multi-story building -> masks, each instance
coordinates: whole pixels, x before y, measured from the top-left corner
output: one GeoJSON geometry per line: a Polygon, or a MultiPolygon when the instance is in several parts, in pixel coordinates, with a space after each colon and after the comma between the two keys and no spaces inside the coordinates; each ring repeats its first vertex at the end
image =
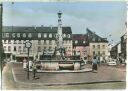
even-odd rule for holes
{"type": "Polygon", "coordinates": [[[107,60],[109,55],[108,46],[108,42],[106,38],[103,38],[99,36],[93,32],[91,30],[87,28],[86,31],[87,29],[87,38],[90,50],[89,55],[92,59],[95,55],[96,56],[98,57],[98,60],[106,62],[106,60],[107,60]]]}
{"type": "Polygon", "coordinates": [[[114,46],[112,47],[110,52],[111,56],[111,58],[116,59],[120,56],[121,50],[121,46],[120,42],[118,43],[114,46]]]}
{"type": "Polygon", "coordinates": [[[91,60],[94,56],[97,56],[100,61],[104,61],[107,60],[110,55],[108,47],[108,42],[106,38],[103,38],[94,33],[89,29],[87,27],[86,31],[87,29],[87,33],[85,34],[73,34],[73,38],[72,36],[73,42],[73,54],[74,52],[79,55],[81,56],[79,57],[86,57],[89,59],[87,60],[91,60]]]}
{"type": "Polygon", "coordinates": [[[73,55],[77,55],[81,57],[82,58],[83,57],[87,57],[89,53],[89,47],[87,42],[87,38],[86,34],[74,34],[72,35],[73,45],[73,55]]]}
{"type": "MultiPolygon", "coordinates": [[[[8,60],[13,60],[22,61],[26,56],[27,58],[27,50],[24,43],[27,41],[31,41],[32,45],[32,47],[30,49],[30,53],[29,55],[31,59],[35,59],[33,58],[38,57],[39,60],[40,58],[40,57],[43,53],[43,52],[47,50],[51,50],[54,51],[56,46],[56,41],[57,27],[45,27],[43,26],[39,27],[35,27],[19,26],[7,26],[3,27],[3,34],[2,34],[4,50],[5,52],[6,58],[11,58],[8,60]]],[[[62,30],[64,42],[63,44],[66,50],[67,55],[72,55],[72,31],[70,27],[62,27],[62,30]]]]}
{"type": "Polygon", "coordinates": [[[127,39],[127,34],[126,33],[122,36],[121,37],[121,57],[125,59],[126,61],[126,51],[127,39]]]}

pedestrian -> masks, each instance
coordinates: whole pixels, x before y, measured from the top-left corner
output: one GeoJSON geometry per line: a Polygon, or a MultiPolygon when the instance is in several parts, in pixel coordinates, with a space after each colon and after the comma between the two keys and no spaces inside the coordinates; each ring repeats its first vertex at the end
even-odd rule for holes
{"type": "Polygon", "coordinates": [[[33,63],[31,59],[29,61],[29,69],[33,69],[32,68],[33,63]]]}
{"type": "Polygon", "coordinates": [[[92,61],[92,70],[93,72],[97,72],[97,60],[95,55],[92,61]]]}
{"type": "Polygon", "coordinates": [[[27,61],[24,57],[23,64],[23,69],[26,69],[27,67],[27,61]]]}
{"type": "Polygon", "coordinates": [[[36,70],[37,72],[35,61],[32,66],[33,74],[33,79],[36,79],[36,70]]]}

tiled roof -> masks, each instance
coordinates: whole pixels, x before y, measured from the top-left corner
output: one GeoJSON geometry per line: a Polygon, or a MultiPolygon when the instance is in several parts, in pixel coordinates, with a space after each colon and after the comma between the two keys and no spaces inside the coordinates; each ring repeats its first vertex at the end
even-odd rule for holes
{"type": "MultiPolygon", "coordinates": [[[[21,26],[4,26],[3,28],[3,32],[20,32],[18,33],[23,32],[28,32],[32,33],[36,32],[49,33],[56,33],[57,31],[57,27],[35,27],[21,26]]],[[[72,27],[62,27],[62,32],[68,34],[68,33],[72,33],[71,28],[72,27]]]]}
{"type": "Polygon", "coordinates": [[[108,38],[103,38],[93,32],[89,29],[87,27],[86,32],[87,30],[87,35],[89,42],[108,42],[107,39],[108,38]]]}
{"type": "Polygon", "coordinates": [[[86,34],[72,34],[73,46],[87,46],[88,42],[87,43],[87,38],[86,34]],[[79,43],[74,43],[77,41],[79,43]],[[85,42],[85,43],[84,44],[84,42],[85,42]]]}
{"type": "Polygon", "coordinates": [[[72,34],[72,39],[75,40],[86,40],[87,36],[84,34],[72,34]]]}

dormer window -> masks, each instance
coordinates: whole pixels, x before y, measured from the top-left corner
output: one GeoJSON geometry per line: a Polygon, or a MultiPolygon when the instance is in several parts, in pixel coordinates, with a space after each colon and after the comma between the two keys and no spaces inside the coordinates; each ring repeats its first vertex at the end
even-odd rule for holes
{"type": "Polygon", "coordinates": [[[76,40],[75,43],[76,44],[79,42],[76,40]]]}
{"type": "Polygon", "coordinates": [[[29,32],[28,37],[31,38],[32,36],[31,32],[30,34],[29,32]]]}
{"type": "Polygon", "coordinates": [[[63,38],[67,37],[66,36],[66,34],[63,34],[63,38]]]}
{"type": "Polygon", "coordinates": [[[41,33],[38,33],[38,38],[41,38],[41,33]]]}
{"type": "Polygon", "coordinates": [[[72,36],[69,34],[66,36],[69,38],[72,36]]]}
{"type": "Polygon", "coordinates": [[[6,33],[6,37],[9,37],[9,33],[6,33]]]}
{"type": "Polygon", "coordinates": [[[52,38],[52,34],[50,32],[49,37],[50,38],[52,38]]]}
{"type": "Polygon", "coordinates": [[[20,33],[17,33],[17,37],[20,37],[20,33]]]}
{"type": "Polygon", "coordinates": [[[47,36],[46,32],[45,34],[44,32],[44,38],[48,37],[47,36]]]}
{"type": "Polygon", "coordinates": [[[15,38],[16,37],[14,32],[13,34],[12,32],[12,37],[15,38]]]}
{"type": "Polygon", "coordinates": [[[26,36],[26,34],[24,32],[23,35],[24,39],[26,36]]]}

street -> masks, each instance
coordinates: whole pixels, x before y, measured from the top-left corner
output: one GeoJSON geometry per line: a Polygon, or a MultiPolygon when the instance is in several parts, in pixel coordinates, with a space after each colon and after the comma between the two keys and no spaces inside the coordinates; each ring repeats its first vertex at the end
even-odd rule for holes
{"type": "MultiPolygon", "coordinates": [[[[25,72],[22,68],[22,64],[17,63],[11,64],[13,63],[10,63],[6,65],[3,72],[3,78],[4,76],[3,83],[3,89],[125,89],[126,85],[125,81],[126,79],[126,74],[125,67],[121,67],[101,66],[98,68],[98,73],[87,72],[81,73],[39,73],[35,74],[40,78],[34,81],[32,77],[33,75],[30,71],[30,80],[27,79],[27,77],[26,70],[25,72]],[[13,67],[13,71],[12,73],[12,69],[13,67]]],[[[87,67],[91,67],[89,64],[87,67]]]]}

